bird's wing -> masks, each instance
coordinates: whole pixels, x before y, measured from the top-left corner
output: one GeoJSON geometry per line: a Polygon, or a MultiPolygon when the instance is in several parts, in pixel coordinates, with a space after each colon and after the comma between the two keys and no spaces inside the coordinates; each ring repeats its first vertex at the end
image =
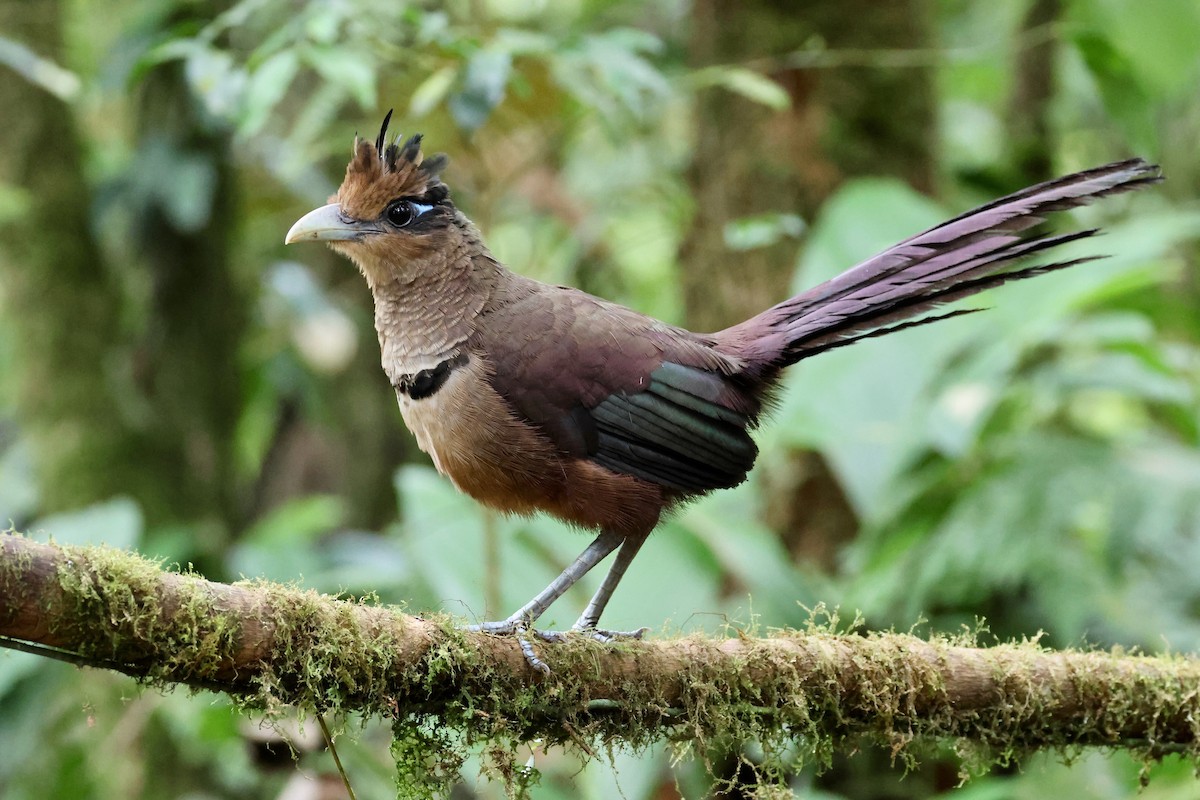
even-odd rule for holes
{"type": "Polygon", "coordinates": [[[573,289],[538,285],[537,290],[486,314],[479,345],[493,367],[492,385],[519,416],[545,434],[566,457],[588,459],[606,468],[688,494],[736,485],[744,480],[758,452],[748,431],[755,423],[759,406],[754,396],[737,382],[737,365],[711,349],[702,338],[573,289]]]}

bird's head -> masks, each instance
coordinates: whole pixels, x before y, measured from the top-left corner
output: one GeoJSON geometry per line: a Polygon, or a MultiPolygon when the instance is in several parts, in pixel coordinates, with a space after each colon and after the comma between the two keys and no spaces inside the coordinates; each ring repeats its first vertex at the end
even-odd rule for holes
{"type": "Polygon", "coordinates": [[[424,159],[420,150],[421,136],[416,134],[402,143],[399,136],[391,145],[386,141],[390,110],[374,143],[355,137],[353,152],[343,183],[329,204],[316,209],[299,219],[288,232],[284,242],[323,241],[355,262],[373,285],[401,278],[422,269],[430,257],[454,244],[452,239],[461,236],[469,223],[457,211],[439,174],[448,161],[443,154],[424,159]]]}

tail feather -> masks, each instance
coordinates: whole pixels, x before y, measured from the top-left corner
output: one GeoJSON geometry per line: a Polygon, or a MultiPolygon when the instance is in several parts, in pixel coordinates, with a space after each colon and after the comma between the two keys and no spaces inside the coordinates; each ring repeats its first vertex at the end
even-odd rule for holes
{"type": "Polygon", "coordinates": [[[984,310],[977,308],[960,309],[930,316],[907,319],[922,310],[931,309],[1006,283],[1045,274],[1103,258],[1103,256],[1090,256],[1072,260],[999,273],[965,282],[928,298],[917,312],[909,308],[900,308],[891,314],[873,319],[872,327],[865,331],[848,336],[841,332],[833,331],[822,337],[806,340],[801,358],[807,358],[822,352],[851,344],[864,339],[875,338],[899,331],[984,310]],[[899,324],[888,324],[905,320],[899,324]]]}
{"type": "Polygon", "coordinates": [[[1054,212],[1080,206],[1111,194],[1133,190],[1162,180],[1158,167],[1136,158],[1080,172],[1033,186],[979,207],[910,238],[817,287],[774,306],[754,318],[714,335],[717,340],[760,366],[777,369],[823,351],[966,312],[921,317],[940,306],[993,287],[1093,260],[1089,258],[1017,269],[1012,262],[1069,242],[1096,235],[1095,229],[1060,235],[1032,236],[1024,234],[1054,212]]]}
{"type": "MultiPolygon", "coordinates": [[[[869,320],[868,331],[861,331],[863,321],[852,314],[843,315],[840,323],[824,313],[800,320],[787,329],[790,336],[789,347],[805,357],[864,338],[873,338],[884,333],[875,328],[916,316],[923,312],[1011,281],[1027,278],[1094,260],[1099,257],[1085,257],[1069,261],[1014,270],[1002,269],[1006,264],[1065,243],[1091,237],[1098,233],[1098,228],[1007,244],[947,268],[940,279],[923,280],[917,293],[910,283],[890,283],[883,302],[873,304],[877,311],[869,320]]],[[[947,317],[940,315],[932,318],[919,319],[902,326],[908,328],[947,317]]],[[[882,295],[873,295],[870,299],[877,302],[882,295]]]]}

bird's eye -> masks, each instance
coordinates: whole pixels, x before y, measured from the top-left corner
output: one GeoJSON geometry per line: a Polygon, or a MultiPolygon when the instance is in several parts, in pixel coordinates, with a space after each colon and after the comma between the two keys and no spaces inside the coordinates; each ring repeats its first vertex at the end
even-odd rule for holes
{"type": "Polygon", "coordinates": [[[384,215],[388,222],[397,228],[403,228],[409,225],[420,216],[432,210],[434,206],[419,203],[405,199],[392,201],[385,209],[384,215]]]}
{"type": "Polygon", "coordinates": [[[399,200],[390,204],[385,211],[385,216],[388,222],[397,227],[406,227],[419,215],[413,203],[407,200],[399,200]]]}

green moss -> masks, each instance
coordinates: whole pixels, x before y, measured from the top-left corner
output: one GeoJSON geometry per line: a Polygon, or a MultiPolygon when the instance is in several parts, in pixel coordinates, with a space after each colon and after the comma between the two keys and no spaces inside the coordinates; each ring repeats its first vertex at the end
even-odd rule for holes
{"type": "MultiPolygon", "coordinates": [[[[15,588],[25,584],[25,577],[31,569],[34,559],[33,553],[19,549],[15,557],[7,555],[0,559],[0,591],[5,596],[16,596],[15,588]]],[[[11,620],[17,612],[16,608],[6,608],[0,604],[0,620],[11,620]]],[[[10,528],[0,532],[0,536],[21,535],[10,528]]]]}
{"type": "Polygon", "coordinates": [[[145,655],[145,681],[157,684],[180,682],[201,683],[215,679],[224,664],[234,657],[240,634],[240,618],[219,609],[201,579],[187,575],[173,575],[168,578],[176,583],[171,608],[162,607],[158,588],[164,578],[162,564],[110,548],[61,546],[65,559],[58,565],[57,580],[67,602],[51,614],[53,629],[67,639],[78,643],[77,651],[86,658],[127,663],[145,655]],[[130,653],[130,641],[153,642],[153,652],[130,653]]]}
{"type": "MultiPolygon", "coordinates": [[[[717,760],[739,752],[767,796],[803,765],[826,766],[836,750],[851,749],[864,737],[889,747],[900,763],[910,766],[930,745],[953,743],[967,774],[1021,761],[1028,753],[1049,747],[1070,759],[1080,741],[1137,751],[1149,763],[1170,751],[1200,758],[1200,702],[1195,691],[1196,663],[1175,656],[1144,659],[1117,652],[1054,653],[1031,641],[976,648],[978,633],[925,639],[894,633],[847,633],[834,615],[819,610],[805,631],[769,631],[763,639],[740,636],[734,648],[700,636],[607,646],[578,636],[556,645],[537,644],[555,671],[542,678],[485,653],[497,641],[464,632],[458,620],[442,615],[419,622],[373,603],[341,601],[297,588],[261,583],[227,590],[189,575],[164,574],[160,563],[105,548],[65,548],[56,573],[62,608],[46,609],[54,628],[89,658],[143,667],[152,683],[223,681],[246,641],[265,642],[239,703],[269,713],[288,706],[321,713],[357,711],[392,719],[398,781],[412,797],[446,794],[468,755],[483,750],[489,772],[520,797],[537,778],[515,756],[531,740],[576,751],[585,758],[621,750],[637,751],[666,738],[679,756],[701,758],[715,774],[717,760]],[[989,695],[972,706],[957,706],[950,698],[964,675],[989,687],[989,695]],[[1069,728],[1056,716],[1063,707],[1073,709],[1069,728]],[[226,609],[234,595],[252,608],[226,609]],[[262,627],[243,636],[243,625],[262,627]]],[[[20,579],[20,559],[0,561],[0,586],[20,579]]]]}

